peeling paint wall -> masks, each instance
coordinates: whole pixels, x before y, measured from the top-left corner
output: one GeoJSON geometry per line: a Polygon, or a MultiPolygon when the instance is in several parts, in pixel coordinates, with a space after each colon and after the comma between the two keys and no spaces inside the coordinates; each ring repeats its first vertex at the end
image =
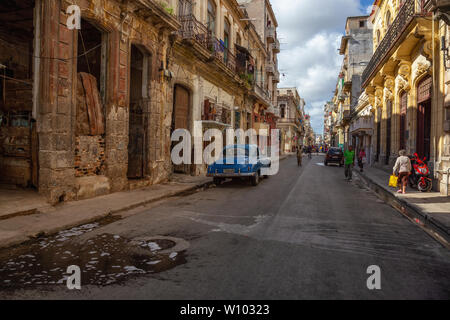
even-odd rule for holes
{"type": "Polygon", "coordinates": [[[153,9],[145,7],[136,7],[132,4],[126,5],[119,1],[105,0],[90,0],[78,1],[83,18],[102,32],[102,67],[104,71],[98,80],[104,115],[105,133],[98,135],[76,135],[77,113],[76,105],[77,75],[77,57],[84,60],[85,56],[79,56],[83,51],[78,44],[79,33],[75,30],[69,30],[66,25],[67,17],[65,13],[66,7],[72,3],[65,1],[43,0],[41,10],[47,19],[43,19],[41,27],[41,47],[43,56],[58,58],[41,60],[40,67],[40,85],[38,99],[38,130],[40,146],[39,155],[39,191],[47,196],[51,202],[93,197],[104,193],[119,191],[159,183],[167,180],[170,173],[170,139],[167,115],[171,113],[172,89],[163,76],[160,68],[165,62],[170,43],[169,39],[170,29],[163,21],[174,18],[166,16],[161,21],[153,9]],[[138,181],[128,179],[129,110],[130,52],[131,43],[140,47],[148,56],[147,84],[145,97],[142,101],[145,122],[147,143],[145,163],[145,175],[138,181]],[[91,187],[98,184],[99,190],[91,187]],[[91,175],[90,179],[82,178],[91,175]]]}

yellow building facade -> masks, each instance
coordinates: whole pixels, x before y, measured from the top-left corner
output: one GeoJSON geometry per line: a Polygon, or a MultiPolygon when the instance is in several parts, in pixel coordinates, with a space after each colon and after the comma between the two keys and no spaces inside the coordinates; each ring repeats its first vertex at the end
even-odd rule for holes
{"type": "Polygon", "coordinates": [[[373,37],[374,55],[362,75],[362,85],[369,99],[374,114],[373,161],[378,166],[392,167],[400,149],[406,149],[409,154],[418,153],[421,158],[426,157],[435,179],[435,187],[443,192],[447,189],[442,173],[448,165],[449,150],[445,151],[444,142],[448,140],[449,132],[444,128],[448,114],[444,104],[445,70],[439,44],[440,26],[440,22],[433,20],[434,14],[427,6],[430,0],[376,0],[369,21],[373,27],[373,37]]]}

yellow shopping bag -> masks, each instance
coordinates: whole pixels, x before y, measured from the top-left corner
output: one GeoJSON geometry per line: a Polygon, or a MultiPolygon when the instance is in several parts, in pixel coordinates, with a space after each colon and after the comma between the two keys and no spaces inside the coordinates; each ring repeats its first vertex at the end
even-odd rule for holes
{"type": "Polygon", "coordinates": [[[394,175],[391,175],[389,181],[389,186],[391,187],[395,187],[393,188],[397,187],[398,181],[398,177],[394,175]]]}

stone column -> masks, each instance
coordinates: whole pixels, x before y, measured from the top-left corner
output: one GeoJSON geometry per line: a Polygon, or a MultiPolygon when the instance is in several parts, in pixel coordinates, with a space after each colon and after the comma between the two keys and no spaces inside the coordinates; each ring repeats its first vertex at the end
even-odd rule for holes
{"type": "Polygon", "coordinates": [[[119,191],[126,188],[128,181],[127,176],[128,154],[128,123],[129,119],[128,98],[128,83],[129,45],[128,40],[123,42],[119,31],[115,30],[109,34],[109,49],[107,71],[107,95],[105,108],[106,124],[106,144],[105,148],[106,162],[106,175],[110,180],[112,192],[119,191]]]}
{"type": "Polygon", "coordinates": [[[37,130],[39,141],[39,191],[46,196],[50,203],[55,203],[72,199],[75,195],[74,184],[75,179],[73,163],[73,154],[74,150],[73,135],[74,77],[74,65],[77,61],[71,58],[75,55],[74,47],[75,31],[68,30],[66,26],[67,17],[61,7],[61,1],[43,0],[41,3],[43,15],[40,26],[41,32],[40,38],[41,56],[53,58],[54,59],[41,59],[39,71],[39,85],[37,97],[37,130]]]}

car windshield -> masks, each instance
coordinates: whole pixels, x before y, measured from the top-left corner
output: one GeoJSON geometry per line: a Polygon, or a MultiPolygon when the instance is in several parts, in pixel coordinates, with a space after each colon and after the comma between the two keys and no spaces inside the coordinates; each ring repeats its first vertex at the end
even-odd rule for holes
{"type": "Polygon", "coordinates": [[[331,155],[337,154],[341,154],[342,152],[341,150],[336,148],[337,149],[331,149],[329,150],[329,154],[333,154],[331,155]]]}
{"type": "Polygon", "coordinates": [[[223,157],[225,158],[229,156],[234,157],[249,157],[249,149],[248,149],[241,147],[233,147],[235,148],[230,148],[224,149],[223,153],[223,157]]]}

